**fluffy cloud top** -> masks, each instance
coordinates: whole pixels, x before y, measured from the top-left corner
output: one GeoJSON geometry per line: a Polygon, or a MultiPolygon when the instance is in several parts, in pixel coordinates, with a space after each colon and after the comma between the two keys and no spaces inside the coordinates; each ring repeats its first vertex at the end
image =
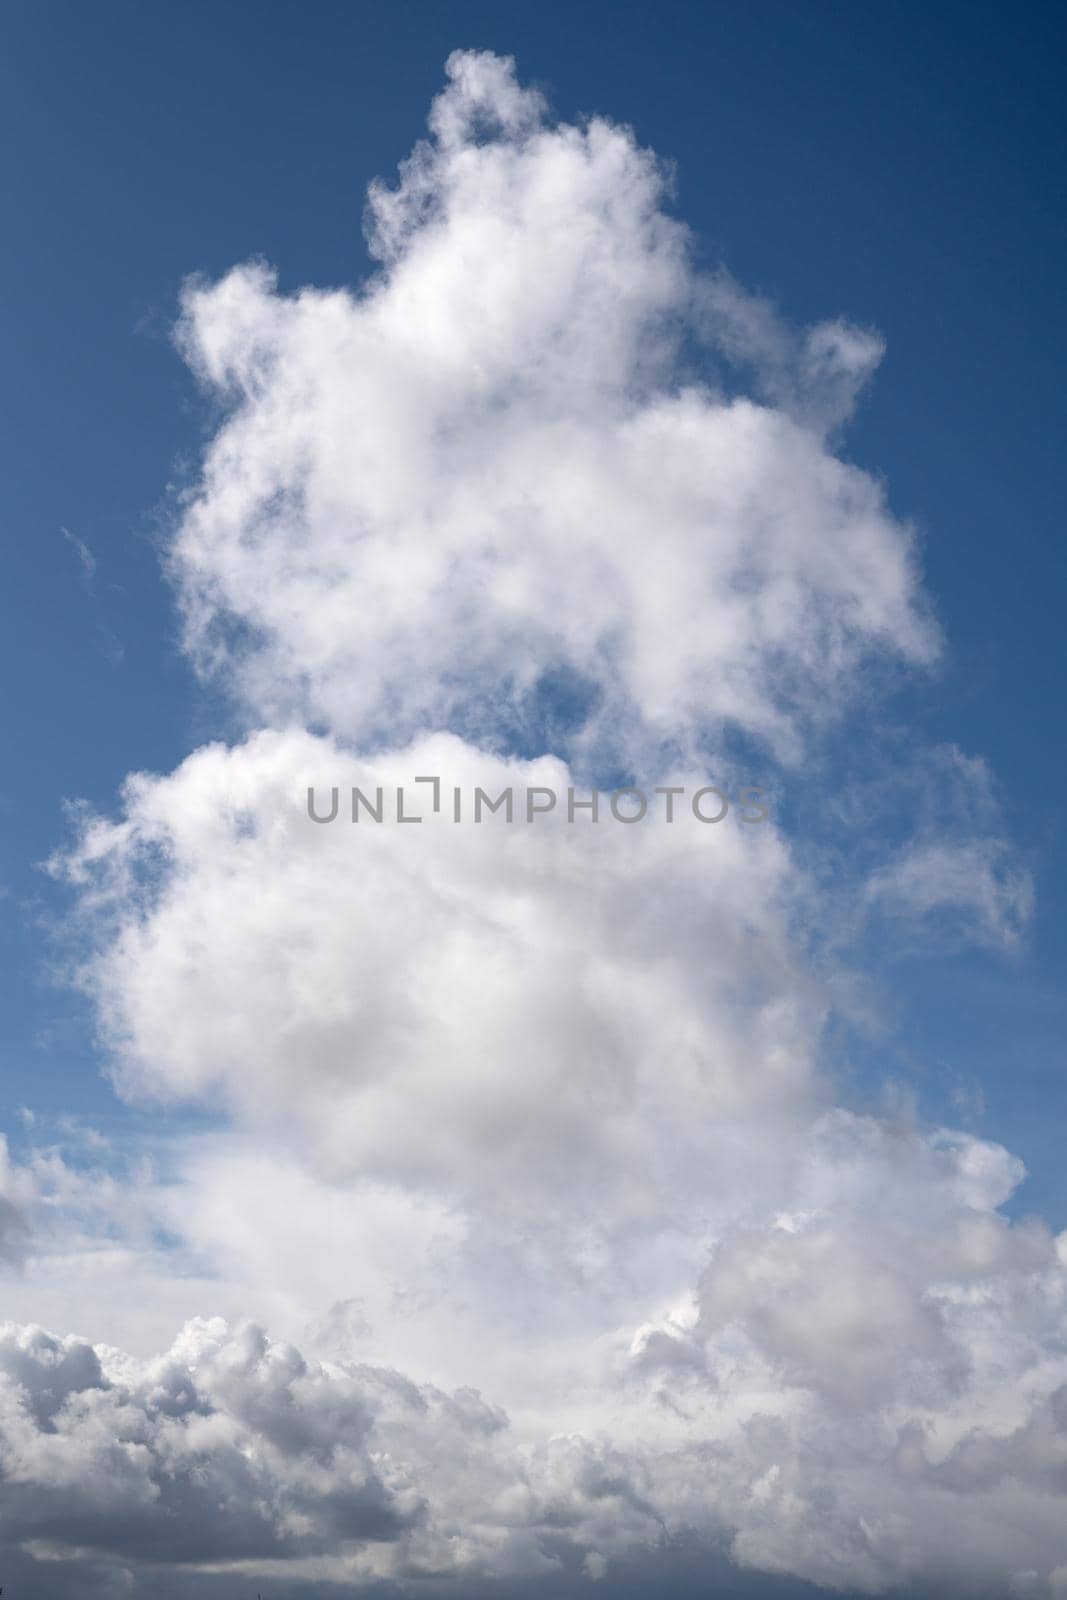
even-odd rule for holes
{"type": "Polygon", "coordinates": [[[430,120],[432,135],[403,166],[397,188],[371,187],[367,226],[382,270],[357,293],[306,291],[283,298],[266,268],[253,265],[187,291],[180,345],[228,411],[186,507],[171,557],[193,651],[203,667],[234,676],[254,719],[298,715],[367,746],[444,726],[491,743],[518,731],[536,742],[561,674],[570,682],[572,718],[554,733],[557,748],[637,761],[650,746],[702,747],[736,724],[795,756],[802,727],[833,709],[862,661],[878,653],[928,661],[936,641],[918,601],[911,536],[889,516],[880,485],[827,450],[823,430],[847,408],[881,349],[872,337],[835,321],[798,341],[724,276],[702,277],[691,267],[686,230],[664,212],[665,174],[627,129],[595,117],[583,128],[551,123],[540,96],[517,85],[511,64],[487,55],[456,54],[430,120]],[[734,364],[752,365],[762,405],[724,386],[734,364]],[[698,338],[721,357],[719,385],[689,359],[698,338]]]}

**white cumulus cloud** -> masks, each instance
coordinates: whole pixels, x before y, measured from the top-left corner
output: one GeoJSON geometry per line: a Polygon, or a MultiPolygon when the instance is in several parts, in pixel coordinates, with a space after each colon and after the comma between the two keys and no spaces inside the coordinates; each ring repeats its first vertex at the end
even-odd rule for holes
{"type": "MultiPolygon", "coordinates": [[[[180,503],[168,559],[192,656],[244,709],[242,737],[196,750],[170,775],[133,774],[115,818],[85,816],[52,867],[74,888],[78,968],[119,1095],[140,1107],[207,1109],[216,1119],[109,1186],[56,1150],[0,1166],[0,1246],[18,1259],[17,1318],[0,1337],[0,1497],[9,1553],[84,1593],[214,1594],[239,1577],[286,1594],[393,1580],[437,1593],[640,1591],[643,1560],[697,1544],[700,1575],[722,1561],[858,1592],[1057,1594],[1066,1568],[1065,1241],[1004,1214],[1024,1169],[994,1141],[835,1107],[823,1036],[848,976],[827,953],[825,887],[775,821],[703,823],[687,803],[634,824],[565,815],[567,791],[619,775],[686,790],[743,780],[732,736],[788,767],[876,681],[879,664],[929,666],[938,651],[909,530],[891,515],[882,486],[838,454],[838,432],[882,351],[877,335],[836,318],[800,333],[724,273],[698,273],[657,159],[605,118],[563,125],[500,57],[454,54],[429,129],[393,184],[371,185],[367,232],[379,267],[359,289],[282,294],[261,264],[187,287],[178,342],[222,412],[199,476],[180,503]],[[545,816],[452,820],[451,792],[560,796],[545,816]],[[350,791],[382,787],[388,815],[351,821],[350,791]],[[336,821],[308,817],[307,789],[339,799],[336,821]],[[396,820],[398,786],[422,822],[396,820]]],[[[1031,893],[981,806],[971,833],[951,846],[928,816],[874,868],[864,856],[848,917],[943,917],[988,944],[1014,940],[1031,893]]],[[[948,766],[973,786],[985,769],[954,752],[948,766]]]]}
{"type": "Polygon", "coordinates": [[[195,658],[237,684],[254,716],[298,715],[367,744],[444,726],[491,742],[519,729],[539,733],[546,685],[566,673],[590,716],[558,737],[568,748],[621,751],[632,761],[666,743],[689,751],[737,724],[795,756],[802,727],[834,709],[862,663],[879,655],[928,662],[937,646],[918,593],[912,537],[888,512],[881,485],[828,450],[823,425],[841,415],[881,348],[872,336],[833,321],[799,340],[722,276],[703,277],[692,268],[686,230],[665,211],[665,175],[628,130],[596,117],[580,128],[548,121],[540,96],[517,85],[510,62],[459,53],[431,116],[431,139],[417,146],[395,187],[371,186],[368,235],[382,269],[358,291],[278,293],[271,272],[257,264],[187,290],[180,347],[228,411],[184,512],[170,558],[195,658]],[[770,403],[758,403],[690,367],[684,351],[695,336],[730,361],[753,362],[770,403]]]}

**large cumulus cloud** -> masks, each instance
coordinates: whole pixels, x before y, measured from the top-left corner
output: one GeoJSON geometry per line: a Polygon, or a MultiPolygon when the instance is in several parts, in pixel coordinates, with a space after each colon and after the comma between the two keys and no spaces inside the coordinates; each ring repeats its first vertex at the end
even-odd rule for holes
{"type": "Polygon", "coordinates": [[[383,269],[358,292],[280,294],[263,266],[241,267],[217,284],[190,286],[182,326],[182,349],[228,410],[171,550],[191,647],[204,667],[230,672],[256,713],[297,713],[366,743],[445,726],[493,741],[515,730],[540,733],[545,683],[566,672],[591,715],[570,743],[640,754],[667,742],[687,748],[738,724],[796,755],[801,727],[836,704],[865,658],[929,659],[937,644],[918,597],[911,537],[889,514],[880,485],[827,450],[823,430],[878,359],[877,340],[836,322],[792,342],[768,310],[721,277],[703,278],[691,268],[686,230],[664,212],[665,175],[628,130],[596,117],[582,128],[549,123],[539,95],[519,87],[507,62],[472,54],[454,56],[426,141],[403,167],[397,188],[371,188],[369,237],[383,269]],[[757,404],[727,384],[735,363],[750,361],[775,404],[757,404]],[[720,354],[721,378],[688,358],[702,337],[720,354]]]}
{"type": "MultiPolygon", "coordinates": [[[[4,1335],[0,1485],[10,1541],[25,1554],[145,1592],[169,1566],[207,1595],[217,1573],[297,1584],[405,1582],[628,1586],[651,1550],[698,1550],[696,1571],[755,1568],[848,1590],[1056,1594],[1067,1563],[1061,1513],[1065,1454],[1064,1242],[1003,1214],[1023,1170],[999,1145],[895,1115],[835,1109],[823,1032],[852,981],[826,923],[826,873],[770,822],[588,819],[454,821],[421,790],[422,823],[348,821],[347,796],[439,775],[445,793],[618,781],[737,788],[741,747],[788,767],[888,662],[928,666],[937,651],[908,530],[890,515],[881,485],[836,454],[837,433],[880,353],[878,337],[835,319],[799,335],[723,273],[698,274],[658,163],[616,124],[559,125],[504,60],[454,55],[429,130],[393,186],[372,185],[367,222],[379,270],[359,291],[281,293],[262,265],[187,289],[179,342],[223,410],[198,481],[181,500],[169,556],[191,654],[243,708],[242,738],[196,751],[173,774],[132,776],[116,818],[86,818],[54,869],[76,889],[77,979],[93,1001],[115,1088],[140,1107],[207,1107],[222,1124],[173,1142],[168,1173],[138,1176],[134,1222],[110,1193],[94,1227],[99,1297],[78,1296],[79,1338],[16,1325],[4,1335]],[[108,1340],[131,1284],[167,1282],[166,1308],[239,1310],[229,1323],[196,1317],[165,1356],[138,1305],[124,1312],[129,1338],[108,1340]],[[306,789],[341,796],[337,822],[306,815],[306,789]]],[[[952,844],[928,822],[850,882],[850,926],[930,920],[991,944],[1017,942],[1030,897],[986,805],[952,844]]],[[[86,1191],[52,1156],[5,1169],[5,1238],[23,1262],[18,1297],[59,1306],[51,1197],[86,1191]]]]}

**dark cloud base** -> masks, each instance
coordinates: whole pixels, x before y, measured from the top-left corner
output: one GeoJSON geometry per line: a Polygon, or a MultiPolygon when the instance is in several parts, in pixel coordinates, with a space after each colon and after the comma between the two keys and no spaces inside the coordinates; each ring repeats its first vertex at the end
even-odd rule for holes
{"type": "MultiPolygon", "coordinates": [[[[347,1596],[368,1600],[539,1600],[813,1600],[829,1591],[803,1582],[738,1569],[724,1552],[694,1538],[679,1537],[665,1542],[661,1548],[629,1554],[624,1575],[615,1576],[610,1569],[602,1580],[593,1583],[580,1569],[581,1553],[562,1543],[545,1543],[544,1554],[559,1561],[559,1571],[547,1577],[482,1580],[419,1580],[355,1585],[199,1571],[149,1561],[134,1567],[105,1560],[39,1561],[17,1549],[0,1549],[0,1579],[6,1600],[75,1600],[227,1600],[343,1600],[347,1596]]],[[[916,1591],[897,1591],[898,1600],[927,1600],[926,1594],[916,1591]]],[[[863,1600],[860,1591],[833,1591],[838,1600],[863,1600]]]]}

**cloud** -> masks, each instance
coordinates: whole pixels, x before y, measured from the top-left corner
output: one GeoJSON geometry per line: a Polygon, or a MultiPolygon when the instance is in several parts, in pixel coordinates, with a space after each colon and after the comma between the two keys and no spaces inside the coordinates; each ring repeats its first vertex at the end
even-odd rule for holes
{"type": "MultiPolygon", "coordinates": [[[[78,559],[82,581],[87,592],[94,602],[94,610],[100,609],[96,603],[95,581],[97,569],[97,559],[88,545],[65,526],[60,531],[64,539],[74,551],[78,559]]],[[[121,666],[125,656],[125,648],[122,642],[112,630],[98,617],[94,626],[94,636],[96,647],[112,667],[121,666]]]]}
{"type": "Polygon", "coordinates": [[[1034,909],[1035,888],[1031,871],[1007,831],[1000,788],[986,761],[951,744],[925,746],[914,759],[914,732],[886,727],[875,744],[833,775],[833,785],[815,790],[808,807],[823,813],[812,830],[823,858],[823,877],[837,876],[836,916],[824,919],[838,950],[853,949],[865,938],[881,963],[903,951],[945,955],[975,946],[1010,956],[1021,952],[1034,909]]]}
{"type": "MultiPolygon", "coordinates": [[[[0,1488],[6,1538],[58,1563],[106,1560],[141,1594],[169,1566],[193,1578],[215,1572],[365,1585],[379,1579],[497,1581],[497,1592],[556,1593],[567,1572],[625,1574],[643,1550],[695,1535],[711,1552],[726,1539],[736,1561],[856,1593],[898,1587],[999,1595],[1023,1572],[1034,1573],[1034,1593],[1051,1594],[1066,1551],[1057,1498],[1067,1466],[1067,1367],[1059,1334],[1065,1307],[1067,1245],[1036,1223],[1010,1225],[997,1209],[1021,1177],[1020,1164],[992,1143],[831,1111],[809,1125],[784,1198],[752,1185],[745,1215],[719,1232],[692,1306],[649,1328],[568,1342],[571,1367],[553,1415],[537,1394],[537,1358],[558,1362],[540,1326],[511,1341],[513,1410],[471,1385],[414,1380],[354,1347],[371,1341],[365,1317],[333,1319],[326,1352],[310,1353],[251,1324],[195,1319],[163,1353],[140,1359],[81,1338],[8,1325],[0,1335],[0,1431],[5,1469],[0,1488]]],[[[277,1211],[312,1220],[282,1168],[277,1211]]],[[[231,1206],[257,1214],[239,1168],[228,1191],[231,1206]]],[[[338,1233],[306,1241],[337,1264],[338,1233]]],[[[467,1367],[485,1367],[484,1352],[467,1340],[467,1367]]],[[[438,1328],[446,1332],[451,1306],[438,1308],[438,1328]]],[[[354,1238],[370,1217],[352,1215],[354,1238]]]]}
{"type": "MultiPolygon", "coordinates": [[[[789,911],[800,884],[778,833],[734,820],[708,825],[680,804],[675,819],[624,826],[613,819],[566,821],[572,774],[554,757],[530,762],[489,756],[446,734],[367,761],[324,739],[293,731],[260,733],[240,746],[203,748],[167,779],[131,779],[122,821],[92,823],[60,869],[82,886],[83,906],[97,917],[83,982],[96,999],[123,1092],[173,1099],[216,1095],[245,1122],[310,1149],[325,1168],[456,1185],[483,1181],[512,1193],[525,1174],[544,1201],[590,1179],[632,1186],[635,1167],[666,1194],[673,1186],[654,1164],[667,1147],[674,1172],[706,1123],[755,1113],[772,1120],[811,1092],[812,1050],[825,1004],[790,952],[789,911]],[[415,827],[350,819],[350,791],[415,794],[415,774],[439,774],[446,803],[415,827]],[[522,821],[521,796],[528,785],[548,786],[564,799],[538,827],[522,821]],[[509,788],[520,794],[520,818],[471,814],[475,789],[494,799],[509,788]],[[309,819],[307,788],[345,795],[344,809],[329,827],[309,819]],[[460,787],[468,817],[454,824],[451,795],[460,787]]],[[[694,794],[703,778],[680,773],[673,782],[694,794]]]]}
{"type": "Polygon", "coordinates": [[[694,329],[712,351],[719,352],[732,364],[744,370],[762,399],[786,411],[803,426],[825,433],[849,420],[858,397],[884,355],[885,343],[875,331],[859,328],[842,320],[822,322],[802,335],[788,325],[766,299],[748,293],[724,268],[703,277],[694,286],[694,329]]]}
{"type": "MultiPolygon", "coordinates": [[[[371,185],[367,234],[379,268],[359,290],[282,294],[262,264],[187,287],[178,342],[223,415],[178,515],[168,559],[192,656],[243,708],[243,736],[197,750],[170,775],[132,774],[114,819],[83,814],[52,868],[75,892],[69,930],[117,1091],[137,1106],[207,1110],[207,1128],[171,1139],[165,1161],[104,1186],[56,1152],[10,1178],[32,1226],[18,1301],[49,1304],[84,1335],[47,1335],[22,1316],[5,1334],[0,1492],[12,1546],[136,1595],[177,1573],[199,1595],[221,1574],[287,1586],[401,1584],[557,1595],[597,1583],[639,1591],[651,1552],[699,1551],[701,1570],[748,1567],[849,1590],[1053,1594],[1067,1555],[1060,1504],[1064,1425],[1064,1240],[1002,1213],[1024,1169],[995,1142],[836,1108],[822,1040],[844,972],[820,869],[773,822],[705,824],[684,804],[674,819],[451,817],[451,792],[579,788],[620,775],[686,789],[745,782],[732,741],[795,765],[889,663],[928,666],[939,649],[908,529],[893,518],[879,483],[835,455],[836,436],[882,352],[879,336],[836,319],[799,333],[724,273],[698,273],[657,160],[608,120],[558,124],[505,60],[468,51],[449,58],[448,83],[395,186],[371,185]],[[443,803],[418,790],[419,824],[398,822],[395,794],[437,774],[443,803]],[[389,815],[351,821],[350,794],[382,787],[389,815]],[[307,789],[339,799],[335,822],[308,817],[307,789]],[[190,1322],[168,1351],[160,1322],[190,1322]]],[[[952,750],[937,759],[962,794],[967,835],[948,842],[922,786],[916,823],[858,856],[849,916],[940,917],[978,941],[1008,943],[1027,911],[1028,887],[1004,849],[984,766],[952,750]]]]}
{"type": "Polygon", "coordinates": [[[86,543],[66,528],[62,527],[60,531],[64,539],[74,550],[79,562],[83,579],[87,588],[91,591],[97,565],[95,557],[86,543]]]}
{"type": "Polygon", "coordinates": [[[872,907],[907,925],[934,923],[939,944],[944,947],[949,941],[1015,948],[1032,913],[1033,891],[1030,875],[1016,863],[1005,841],[995,838],[954,842],[946,841],[910,844],[870,877],[866,894],[872,907]]]}
{"type": "MultiPolygon", "coordinates": [[[[195,1258],[213,1262],[230,1294],[293,1325],[320,1308],[306,1337],[322,1362],[380,1366],[445,1393],[477,1387],[507,1423],[444,1468],[416,1422],[388,1458],[417,1491],[421,1517],[364,1548],[357,1520],[349,1551],[327,1513],[299,1501],[311,1544],[288,1546],[256,1522],[253,1560],[303,1561],[309,1552],[351,1578],[458,1570],[478,1578],[552,1582],[561,1541],[590,1578],[645,1545],[693,1534],[747,1565],[863,1592],[918,1582],[996,1593],[1021,1570],[1052,1571],[1066,1553],[1047,1490],[1057,1474],[1066,1247],[1037,1223],[1010,1225],[1000,1211],[1025,1174],[1019,1162],[990,1141],[832,1109],[818,1044],[829,1001],[805,961],[802,933],[818,897],[774,826],[704,826],[684,807],[672,823],[569,822],[559,809],[538,828],[500,813],[455,824],[448,799],[541,783],[565,794],[572,776],[558,759],[493,756],[445,733],[369,758],[292,728],[198,751],[170,776],[131,778],[119,820],[89,819],[62,869],[79,885],[91,952],[83,968],[125,1096],[222,1105],[234,1131],[193,1141],[180,1157],[181,1184],[146,1201],[195,1258]],[[442,807],[425,786],[414,827],[395,822],[395,790],[419,774],[440,776],[442,807]],[[382,821],[350,821],[353,786],[373,799],[379,786],[394,802],[382,821]],[[306,811],[307,787],[340,796],[337,820],[316,824],[306,811]],[[503,1498],[483,1532],[488,1483],[503,1498]],[[463,1529],[459,1546],[441,1544],[441,1526],[463,1529]],[[1020,1490],[1013,1461],[1032,1463],[1020,1490]]],[[[270,1443],[278,1424],[264,1399],[254,1415],[270,1443]]]]}
{"type": "MultiPolygon", "coordinates": [[[[7,1536],[160,1561],[206,1561],[296,1554],[335,1541],[342,1526],[354,1543],[390,1539],[418,1518],[418,1500],[404,1484],[387,1485],[367,1451],[375,1402],[425,1413],[434,1401],[385,1374],[358,1376],[309,1368],[296,1350],[270,1343],[251,1325],[233,1331],[218,1321],[190,1324],[172,1350],[155,1362],[139,1363],[73,1338],[58,1340],[38,1329],[3,1329],[0,1368],[4,1373],[5,1517],[7,1536]]],[[[462,1398],[449,1412],[463,1421],[462,1398]]],[[[477,1426],[477,1405],[468,1407],[477,1426]]]]}
{"type": "Polygon", "coordinates": [[[271,271],[255,263],[186,290],[180,348],[227,412],[185,506],[170,557],[191,650],[202,668],[241,692],[251,718],[319,723],[365,747],[444,727],[489,744],[539,726],[547,687],[562,674],[582,689],[585,713],[559,738],[559,753],[647,763],[664,744],[690,752],[736,725],[797,757],[802,729],[840,709],[862,663],[887,657],[929,663],[937,643],[918,590],[912,537],[889,513],[879,483],[827,451],[823,425],[844,415],[881,349],[876,337],[833,321],[798,339],[724,278],[695,271],[685,228],[667,214],[665,173],[628,130],[596,117],[580,128],[550,121],[540,95],[518,86],[509,61],[460,52],[430,116],[431,139],[417,146],[394,187],[371,185],[367,231],[381,270],[357,291],[278,293],[271,271]],[[729,391],[726,370],[736,360],[755,365],[768,405],[729,391]],[[685,349],[694,336],[722,355],[722,381],[690,368],[685,349]]]}
{"type": "Polygon", "coordinates": [[[11,1161],[6,1138],[0,1135],[0,1261],[16,1266],[21,1260],[30,1226],[27,1215],[27,1205],[33,1195],[33,1185],[27,1174],[15,1163],[11,1161]]]}
{"type": "Polygon", "coordinates": [[[658,1516],[641,1492],[639,1467],[581,1439],[555,1438],[535,1452],[518,1450],[505,1415],[469,1387],[447,1394],[380,1367],[309,1361],[293,1346],[269,1340],[260,1328],[201,1319],[188,1324],[170,1350],[147,1362],[34,1328],[0,1327],[0,1430],[6,1466],[0,1492],[7,1538],[54,1562],[106,1556],[116,1563],[179,1564],[188,1576],[200,1569],[266,1573],[283,1561],[288,1572],[349,1583],[386,1578],[553,1576],[562,1566],[544,1547],[558,1529],[579,1546],[622,1521],[638,1537],[658,1532],[658,1516]]]}

